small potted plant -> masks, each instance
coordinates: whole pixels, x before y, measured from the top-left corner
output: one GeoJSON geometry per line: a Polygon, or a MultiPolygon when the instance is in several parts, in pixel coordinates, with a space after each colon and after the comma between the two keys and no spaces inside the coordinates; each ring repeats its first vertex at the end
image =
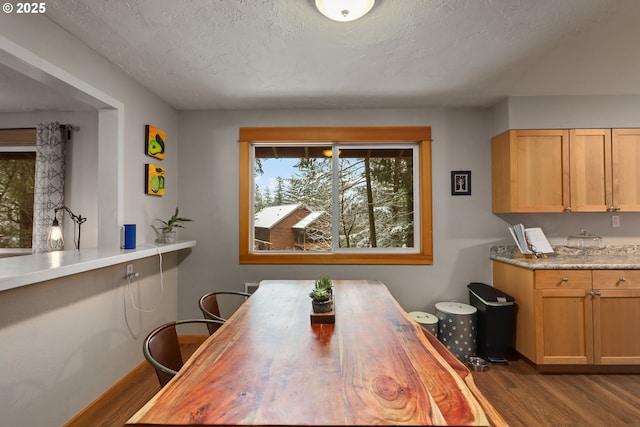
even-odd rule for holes
{"type": "Polygon", "coordinates": [[[193,221],[190,219],[179,216],[179,210],[177,206],[174,213],[168,220],[156,219],[163,225],[159,229],[152,225],[152,227],[161,238],[164,243],[176,243],[176,228],[184,228],[184,225],[181,223],[193,221]]]}
{"type": "Polygon", "coordinates": [[[332,281],[329,277],[325,275],[321,275],[316,279],[315,284],[315,288],[319,288],[328,290],[329,295],[332,295],[333,286],[332,281]]]}
{"type": "Polygon", "coordinates": [[[331,279],[327,276],[323,275],[316,279],[314,287],[309,295],[312,300],[313,313],[325,313],[333,311],[333,298],[332,287],[333,287],[331,279]]]}
{"type": "Polygon", "coordinates": [[[333,302],[331,298],[331,295],[327,289],[314,287],[309,294],[312,300],[312,307],[314,313],[325,313],[333,311],[333,302]]]}

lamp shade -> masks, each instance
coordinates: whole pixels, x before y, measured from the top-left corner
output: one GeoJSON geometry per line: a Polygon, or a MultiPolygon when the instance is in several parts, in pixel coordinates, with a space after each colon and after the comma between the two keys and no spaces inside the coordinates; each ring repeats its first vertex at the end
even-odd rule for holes
{"type": "Polygon", "coordinates": [[[64,242],[61,228],[57,219],[58,218],[54,218],[48,237],[47,242],[49,250],[54,251],[62,250],[64,247],[64,242]]]}
{"type": "Polygon", "coordinates": [[[347,22],[355,20],[363,16],[370,11],[376,0],[315,0],[316,6],[321,13],[330,19],[341,22],[347,22]]]}
{"type": "Polygon", "coordinates": [[[80,248],[81,226],[87,219],[79,215],[74,214],[67,206],[62,206],[54,209],[54,217],[48,237],[47,242],[49,249],[52,251],[64,250],[64,245],[63,234],[57,218],[57,213],[60,211],[67,212],[71,217],[77,226],[77,240],[75,240],[75,227],[74,230],[74,239],[75,247],[78,251],[80,248]]]}

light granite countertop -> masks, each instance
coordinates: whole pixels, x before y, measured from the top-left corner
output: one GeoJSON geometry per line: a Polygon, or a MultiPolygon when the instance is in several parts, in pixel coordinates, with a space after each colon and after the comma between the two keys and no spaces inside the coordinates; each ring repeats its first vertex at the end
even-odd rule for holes
{"type": "Polygon", "coordinates": [[[588,249],[584,250],[565,246],[553,246],[554,252],[542,258],[527,258],[517,253],[517,246],[495,246],[490,249],[490,259],[534,270],[539,269],[640,269],[640,245],[608,246],[601,249],[588,249]]]}

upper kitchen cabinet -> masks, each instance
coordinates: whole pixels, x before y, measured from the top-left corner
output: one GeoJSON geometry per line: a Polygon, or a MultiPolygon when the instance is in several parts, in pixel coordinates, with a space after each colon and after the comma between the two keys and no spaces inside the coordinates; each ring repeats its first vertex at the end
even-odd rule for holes
{"type": "Polygon", "coordinates": [[[604,212],[613,209],[611,150],[611,129],[571,129],[569,133],[569,139],[570,203],[566,205],[566,211],[575,212],[604,212]]]}
{"type": "Polygon", "coordinates": [[[612,153],[611,157],[612,165],[612,175],[613,199],[612,208],[616,211],[640,211],[640,129],[612,129],[612,153]]]}
{"type": "Polygon", "coordinates": [[[538,212],[562,212],[569,204],[569,130],[510,130],[492,138],[492,209],[493,213],[538,212]]]}
{"type": "Polygon", "coordinates": [[[640,186],[638,178],[640,163],[640,129],[575,129],[571,130],[511,130],[492,138],[492,209],[494,213],[573,212],[640,211],[640,186]]]}

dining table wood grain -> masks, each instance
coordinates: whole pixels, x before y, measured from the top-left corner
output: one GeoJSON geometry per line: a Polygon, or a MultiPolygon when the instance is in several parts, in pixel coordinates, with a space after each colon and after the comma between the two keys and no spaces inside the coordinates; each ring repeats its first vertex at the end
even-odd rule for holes
{"type": "Polygon", "coordinates": [[[127,422],[127,426],[219,426],[256,425],[265,426],[412,425],[501,426],[507,424],[476,387],[470,371],[434,337],[414,321],[400,306],[382,282],[369,280],[334,280],[334,300],[335,324],[310,323],[311,301],[308,295],[314,280],[268,280],[261,282],[256,292],[244,302],[222,327],[202,344],[173,379],[127,422]]]}

